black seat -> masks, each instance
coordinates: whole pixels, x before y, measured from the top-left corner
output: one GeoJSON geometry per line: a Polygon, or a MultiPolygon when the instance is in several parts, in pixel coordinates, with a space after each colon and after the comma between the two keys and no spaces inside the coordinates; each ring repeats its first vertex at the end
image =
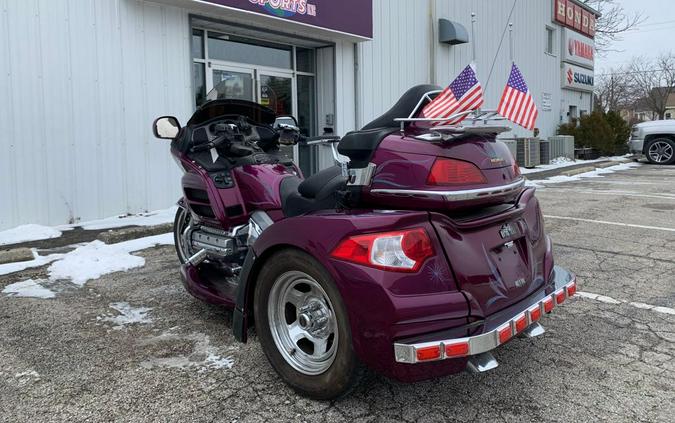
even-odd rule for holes
{"type": "Polygon", "coordinates": [[[350,168],[362,168],[367,166],[380,143],[386,136],[396,131],[400,128],[400,124],[393,119],[399,118],[408,117],[413,111],[425,93],[436,90],[440,90],[440,87],[433,85],[418,85],[411,88],[403,94],[394,106],[382,115],[363,127],[361,131],[355,131],[347,133],[341,140],[338,146],[338,151],[342,154],[350,158],[350,168]]]}
{"type": "Polygon", "coordinates": [[[291,217],[301,215],[313,211],[333,209],[337,207],[338,199],[337,195],[339,191],[344,190],[346,183],[346,179],[343,175],[339,166],[334,166],[323,170],[309,177],[303,181],[299,178],[295,177],[288,177],[282,180],[280,187],[280,194],[283,212],[286,217],[291,217]]]}

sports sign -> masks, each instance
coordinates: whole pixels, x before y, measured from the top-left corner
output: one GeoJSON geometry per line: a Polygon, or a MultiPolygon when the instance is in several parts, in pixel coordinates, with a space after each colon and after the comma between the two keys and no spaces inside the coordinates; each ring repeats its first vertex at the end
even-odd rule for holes
{"type": "Polygon", "coordinates": [[[592,69],[594,68],[594,61],[595,55],[594,40],[584,36],[569,29],[563,29],[562,61],[571,63],[592,69]]]}
{"type": "Polygon", "coordinates": [[[366,38],[372,38],[372,0],[242,0],[200,0],[204,2],[219,5],[225,7],[273,17],[366,38]]]}
{"type": "Polygon", "coordinates": [[[567,89],[588,92],[593,92],[594,86],[594,72],[590,70],[574,65],[566,63],[563,63],[562,76],[562,88],[567,89]]]}
{"type": "Polygon", "coordinates": [[[554,0],[554,21],[561,25],[579,32],[593,38],[595,35],[598,15],[590,9],[584,6],[579,2],[575,0],[554,0]]]}

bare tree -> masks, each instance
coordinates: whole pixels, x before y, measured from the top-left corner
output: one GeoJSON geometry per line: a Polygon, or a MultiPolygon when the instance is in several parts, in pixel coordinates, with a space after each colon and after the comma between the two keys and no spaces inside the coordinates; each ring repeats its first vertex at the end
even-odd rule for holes
{"type": "Polygon", "coordinates": [[[632,85],[630,76],[624,67],[610,69],[607,73],[596,76],[595,87],[595,94],[598,102],[598,106],[604,111],[619,111],[630,106],[635,99],[635,94],[632,85]]]}
{"type": "Polygon", "coordinates": [[[656,60],[650,60],[643,58],[634,58],[628,67],[628,75],[630,79],[633,92],[639,98],[641,102],[653,112],[658,115],[659,119],[664,119],[666,110],[667,102],[671,94],[675,94],[675,55],[671,53],[659,56],[656,60]]]}
{"type": "Polygon", "coordinates": [[[628,14],[623,7],[619,4],[617,0],[582,0],[582,2],[595,9],[602,15],[597,22],[595,39],[596,49],[600,52],[609,50],[612,43],[621,39],[621,35],[627,31],[635,28],[644,21],[641,13],[628,14]]]}

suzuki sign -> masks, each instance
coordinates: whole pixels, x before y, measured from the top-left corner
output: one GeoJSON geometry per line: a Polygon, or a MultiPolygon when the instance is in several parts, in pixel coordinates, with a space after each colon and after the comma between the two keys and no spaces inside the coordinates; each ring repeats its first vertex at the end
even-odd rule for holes
{"type": "Polygon", "coordinates": [[[593,40],[580,34],[568,29],[564,29],[563,32],[562,61],[571,63],[592,69],[594,68],[595,49],[593,40]]]}
{"type": "Polygon", "coordinates": [[[562,88],[567,89],[588,92],[593,92],[594,88],[594,72],[592,71],[575,65],[564,63],[562,71],[562,88]]]}

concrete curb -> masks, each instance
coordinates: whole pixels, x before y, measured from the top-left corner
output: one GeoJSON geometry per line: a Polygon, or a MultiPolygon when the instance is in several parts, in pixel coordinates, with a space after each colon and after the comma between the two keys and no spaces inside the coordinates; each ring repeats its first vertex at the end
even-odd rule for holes
{"type": "Polygon", "coordinates": [[[625,159],[616,161],[612,160],[609,160],[591,163],[584,163],[556,169],[545,170],[529,173],[524,175],[527,180],[540,180],[560,175],[565,176],[574,176],[579,174],[593,171],[599,168],[605,168],[633,161],[630,159],[625,159]]]}
{"type": "Polygon", "coordinates": [[[4,250],[0,250],[0,264],[12,263],[16,262],[29,261],[34,259],[34,257],[31,249],[27,248],[13,248],[15,249],[4,250]]]}
{"type": "Polygon", "coordinates": [[[112,244],[139,238],[156,235],[164,234],[173,231],[173,223],[161,224],[163,225],[150,226],[132,227],[121,229],[113,229],[100,233],[97,237],[97,239],[107,244],[112,244]]]}

